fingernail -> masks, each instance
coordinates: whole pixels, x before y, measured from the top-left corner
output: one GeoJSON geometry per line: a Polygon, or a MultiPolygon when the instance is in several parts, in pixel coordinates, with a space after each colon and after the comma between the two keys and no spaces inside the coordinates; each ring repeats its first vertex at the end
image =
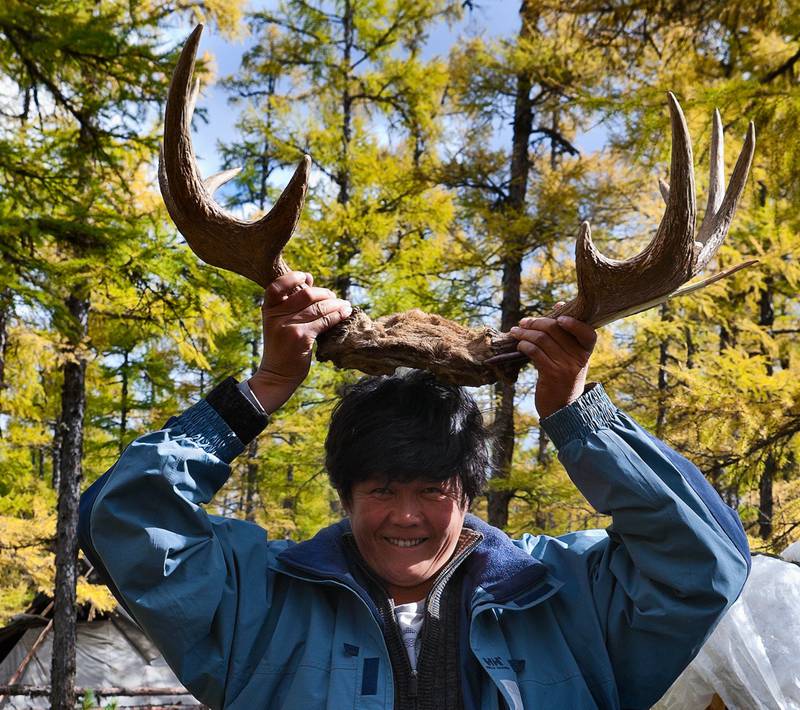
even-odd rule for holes
{"type": "Polygon", "coordinates": [[[514,326],[510,329],[510,333],[515,335],[521,333],[521,328],[517,327],[518,326],[514,326]]]}
{"type": "Polygon", "coordinates": [[[568,318],[569,317],[564,316],[560,316],[555,320],[560,323],[566,323],[568,318]]]}
{"type": "Polygon", "coordinates": [[[344,318],[345,318],[349,317],[352,313],[352,306],[348,305],[347,305],[340,309],[340,312],[344,318]]]}

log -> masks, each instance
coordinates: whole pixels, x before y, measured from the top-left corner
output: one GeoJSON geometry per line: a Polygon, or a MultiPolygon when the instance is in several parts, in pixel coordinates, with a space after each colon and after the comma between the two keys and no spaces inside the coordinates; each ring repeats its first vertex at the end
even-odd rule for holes
{"type": "MultiPolygon", "coordinates": [[[[147,696],[173,696],[192,695],[187,689],[179,687],[164,688],[142,687],[127,688],[117,687],[82,688],[78,687],[75,692],[79,697],[91,692],[96,697],[122,696],[126,697],[147,696]]],[[[0,693],[6,696],[15,696],[34,697],[47,696],[51,691],[50,686],[33,686],[22,684],[0,685],[0,693]]]]}

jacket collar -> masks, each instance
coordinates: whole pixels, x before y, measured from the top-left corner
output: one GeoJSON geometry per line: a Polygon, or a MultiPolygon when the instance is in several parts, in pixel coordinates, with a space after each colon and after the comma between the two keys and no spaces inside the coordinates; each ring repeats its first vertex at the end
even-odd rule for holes
{"type": "Polygon", "coordinates": [[[278,561],[316,576],[340,580],[352,576],[346,558],[343,535],[351,532],[350,520],[346,518],[339,522],[320,530],[315,536],[310,539],[291,546],[277,556],[278,561]]]}
{"type": "MultiPolygon", "coordinates": [[[[465,526],[481,534],[483,539],[464,562],[465,572],[464,584],[469,598],[479,588],[490,595],[497,604],[512,599],[522,592],[527,592],[548,576],[548,569],[546,565],[523,550],[511,541],[505,533],[468,513],[465,519],[465,526]]],[[[344,546],[343,535],[352,531],[349,519],[345,519],[324,529],[309,540],[290,547],[276,557],[280,566],[285,565],[315,577],[338,581],[347,585],[362,595],[366,596],[350,570],[344,546]]]]}
{"type": "Polygon", "coordinates": [[[495,602],[503,602],[513,598],[519,593],[529,590],[548,576],[548,567],[537,558],[533,557],[515,544],[503,531],[486,523],[474,515],[467,514],[464,525],[482,534],[483,540],[466,562],[465,586],[469,587],[470,595],[479,588],[493,597],[495,602]]]}

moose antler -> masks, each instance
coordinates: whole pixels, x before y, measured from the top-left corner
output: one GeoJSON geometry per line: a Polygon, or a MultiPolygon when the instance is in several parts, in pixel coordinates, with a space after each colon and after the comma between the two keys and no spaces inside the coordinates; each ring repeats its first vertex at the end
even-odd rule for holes
{"type": "MultiPolygon", "coordinates": [[[[622,318],[651,308],[675,297],[689,294],[753,264],[758,260],[746,261],[684,288],[679,288],[700,273],[716,253],[726,236],[747,179],[755,148],[755,131],[753,123],[749,124],[745,142],[735,165],[728,188],[724,191],[724,148],[721,118],[718,109],[713,112],[709,191],[704,219],[695,239],[696,207],[692,149],[685,118],[676,97],[669,91],[668,96],[671,118],[672,150],[669,186],[659,179],[659,186],[666,208],[657,232],[646,248],[635,256],[623,261],[608,258],[599,253],[592,241],[589,222],[583,222],[576,245],[576,265],[578,292],[576,298],[552,310],[547,316],[570,315],[597,328],[622,318]]],[[[511,352],[490,358],[489,364],[512,363],[526,356],[511,352]]]]}
{"type": "Polygon", "coordinates": [[[240,169],[226,170],[201,181],[197,167],[191,139],[191,122],[200,83],[193,81],[195,58],[203,27],[201,23],[192,32],[185,45],[173,74],[166,107],[164,137],[159,163],[159,182],[163,198],[171,218],[194,252],[207,263],[233,271],[248,278],[265,288],[275,279],[289,270],[281,255],[282,249],[291,237],[301,213],[307,189],[310,159],[304,156],[283,193],[268,214],[254,222],[242,221],[225,212],[213,199],[213,192],[240,173],[240,169]]]}
{"type": "MultiPolygon", "coordinates": [[[[669,94],[673,142],[670,186],[661,185],[667,207],[653,241],[639,255],[620,262],[602,256],[592,242],[588,223],[583,223],[576,247],[578,296],[547,315],[570,315],[598,327],[704,286],[754,262],[748,262],[682,289],[711,259],[723,241],[745,185],[756,142],[752,122],[727,190],[723,195],[723,153],[721,120],[715,111],[711,151],[711,181],[705,218],[695,240],[695,194],[691,143],[682,110],[674,96],[669,94]]],[[[283,193],[268,214],[255,222],[242,221],[226,213],[213,199],[213,192],[239,172],[231,169],[202,181],[197,168],[189,130],[198,89],[192,78],[202,25],[198,25],[187,40],[173,75],[166,108],[164,139],[159,166],[159,183],[168,212],[194,252],[206,262],[239,273],[265,288],[276,278],[289,270],[280,254],[297,224],[306,194],[310,159],[305,155],[283,193]]],[[[372,374],[392,373],[398,365],[428,369],[444,381],[475,386],[515,377],[527,358],[516,351],[517,340],[492,328],[471,329],[417,309],[372,320],[357,307],[351,316],[319,338],[316,358],[372,374]]]]}

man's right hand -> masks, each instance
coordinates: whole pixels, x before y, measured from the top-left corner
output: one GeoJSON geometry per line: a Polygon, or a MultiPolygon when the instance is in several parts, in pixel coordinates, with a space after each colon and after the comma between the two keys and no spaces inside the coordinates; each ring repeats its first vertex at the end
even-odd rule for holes
{"type": "Polygon", "coordinates": [[[339,299],[328,289],[314,287],[312,275],[306,273],[293,271],[278,277],[266,290],[262,310],[264,338],[263,356],[258,370],[248,381],[254,394],[267,412],[272,413],[288,400],[308,374],[312,356],[313,344],[317,336],[346,319],[352,312],[351,304],[347,301],[339,299]]]}

